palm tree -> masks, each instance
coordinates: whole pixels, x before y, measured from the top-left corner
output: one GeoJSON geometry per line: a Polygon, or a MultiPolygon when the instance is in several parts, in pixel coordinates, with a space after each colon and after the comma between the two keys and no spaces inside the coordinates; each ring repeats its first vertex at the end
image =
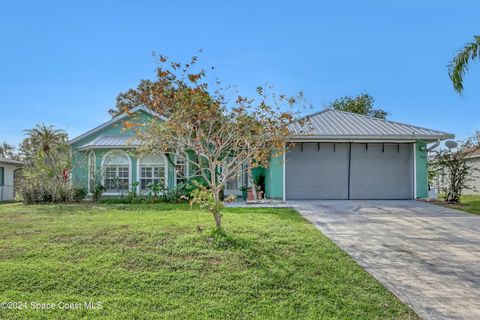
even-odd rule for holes
{"type": "Polygon", "coordinates": [[[457,54],[454,58],[450,63],[448,67],[449,71],[448,72],[451,80],[456,91],[460,93],[463,91],[463,77],[466,71],[468,71],[468,64],[470,60],[474,60],[479,56],[480,52],[480,35],[476,35],[474,38],[474,42],[469,43],[461,50],[459,50],[457,54]]]}
{"type": "Polygon", "coordinates": [[[5,141],[1,144],[0,145],[0,157],[2,157],[11,159],[18,160],[16,149],[14,146],[9,144],[5,141]]]}
{"type": "Polygon", "coordinates": [[[48,153],[52,147],[61,143],[65,143],[67,139],[67,135],[65,131],[60,129],[55,129],[54,125],[45,126],[47,125],[43,124],[37,124],[35,128],[27,130],[24,130],[27,136],[28,144],[35,150],[42,150],[46,153],[48,153]]]}

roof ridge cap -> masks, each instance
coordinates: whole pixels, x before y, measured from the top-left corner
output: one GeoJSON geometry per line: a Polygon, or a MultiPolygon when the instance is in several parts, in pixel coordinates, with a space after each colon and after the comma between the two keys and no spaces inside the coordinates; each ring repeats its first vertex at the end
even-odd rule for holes
{"type": "Polygon", "coordinates": [[[296,120],[297,121],[303,120],[310,117],[318,115],[324,113],[328,111],[330,111],[333,109],[326,108],[326,109],[311,113],[312,114],[308,114],[296,120]]]}

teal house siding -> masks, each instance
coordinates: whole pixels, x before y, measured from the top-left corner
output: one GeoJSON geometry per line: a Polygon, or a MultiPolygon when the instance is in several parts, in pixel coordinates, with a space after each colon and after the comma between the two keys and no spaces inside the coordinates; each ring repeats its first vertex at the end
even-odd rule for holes
{"type": "Polygon", "coordinates": [[[266,190],[265,190],[267,198],[278,199],[283,199],[283,156],[279,156],[271,159],[269,167],[265,169],[265,182],[266,190]]]}
{"type": "Polygon", "coordinates": [[[416,198],[426,198],[428,195],[428,174],[427,143],[421,140],[416,140],[416,155],[415,159],[416,163],[416,198]]]}
{"type": "MultiPolygon", "coordinates": [[[[77,187],[88,188],[88,164],[89,154],[93,152],[95,155],[95,172],[102,175],[102,162],[107,152],[114,150],[121,150],[127,154],[131,164],[131,168],[130,175],[131,179],[130,184],[139,182],[138,169],[139,158],[136,152],[136,148],[131,146],[108,148],[110,147],[101,148],[97,147],[84,150],[79,150],[83,146],[102,136],[117,137],[134,136],[134,131],[130,129],[125,129],[122,123],[124,121],[137,121],[143,123],[147,123],[153,119],[152,115],[142,110],[140,110],[133,115],[128,116],[99,130],[85,136],[71,143],[72,161],[72,184],[77,187]]],[[[170,155],[170,161],[167,161],[167,186],[172,189],[175,185],[176,177],[175,179],[174,157],[170,155]]]]}
{"type": "MultiPolygon", "coordinates": [[[[89,142],[94,140],[102,135],[117,136],[133,135],[133,130],[126,130],[120,121],[116,123],[106,127],[71,144],[72,154],[72,181],[74,186],[87,188],[88,172],[88,156],[91,151],[95,152],[96,160],[96,169],[100,171],[102,158],[109,149],[96,149],[81,151],[77,149],[89,142]]],[[[151,116],[141,111],[139,118],[145,121],[149,121],[151,116]]],[[[135,170],[132,170],[132,181],[136,181],[136,174],[135,170]]],[[[136,160],[132,157],[132,169],[136,168],[136,160]]],[[[123,151],[130,152],[131,148],[124,148],[123,151]]],[[[132,120],[130,116],[123,120],[132,120]]]]}
{"type": "MultiPolygon", "coordinates": [[[[129,173],[130,179],[130,190],[132,190],[132,184],[139,183],[139,163],[141,155],[137,155],[136,147],[131,145],[106,147],[101,147],[95,143],[107,137],[120,141],[122,137],[129,137],[134,136],[135,132],[130,129],[126,129],[122,124],[123,121],[137,121],[142,123],[146,123],[153,120],[160,121],[142,108],[130,116],[125,117],[107,125],[103,125],[97,129],[93,129],[91,133],[87,133],[75,139],[70,143],[72,155],[72,172],[71,170],[72,183],[74,186],[88,189],[89,165],[89,155],[94,152],[95,158],[95,173],[103,179],[104,173],[102,169],[104,159],[106,158],[106,154],[115,150],[120,150],[127,155],[131,165],[129,173]]],[[[176,186],[175,155],[165,155],[166,159],[167,183],[167,188],[173,188],[176,186]]],[[[260,166],[252,170],[253,178],[255,179],[262,175],[266,176],[266,170],[260,166]]],[[[190,177],[192,177],[193,171],[190,165],[187,164],[190,177]]],[[[232,190],[235,192],[241,190],[232,190]]],[[[115,194],[106,194],[110,196],[115,194]]]]}
{"type": "MultiPolygon", "coordinates": [[[[93,149],[95,150],[79,151],[73,152],[72,162],[73,160],[72,179],[74,186],[87,188],[88,184],[88,156],[91,152],[95,152],[96,162],[96,171],[100,173],[102,165],[102,160],[107,152],[111,151],[113,149],[93,149]]],[[[125,151],[128,155],[131,162],[131,183],[139,182],[138,171],[138,158],[133,149],[115,149],[125,151]]],[[[175,188],[175,169],[173,164],[174,162],[173,156],[170,156],[171,162],[167,160],[167,172],[168,170],[167,179],[169,188],[175,188]]]]}

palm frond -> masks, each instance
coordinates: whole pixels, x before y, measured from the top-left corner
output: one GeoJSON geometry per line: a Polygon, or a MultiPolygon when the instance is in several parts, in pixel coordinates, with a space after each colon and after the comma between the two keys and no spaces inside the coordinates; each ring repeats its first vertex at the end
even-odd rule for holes
{"type": "Polygon", "coordinates": [[[480,36],[476,35],[474,38],[474,42],[468,43],[463,49],[458,51],[457,54],[449,64],[448,69],[449,76],[456,91],[460,93],[463,91],[463,78],[465,74],[468,69],[468,64],[470,60],[475,60],[479,56],[480,52],[480,36]]]}

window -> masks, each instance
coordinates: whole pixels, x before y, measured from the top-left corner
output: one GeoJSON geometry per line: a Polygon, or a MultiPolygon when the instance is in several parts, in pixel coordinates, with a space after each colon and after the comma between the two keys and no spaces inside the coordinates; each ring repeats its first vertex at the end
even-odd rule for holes
{"type": "Polygon", "coordinates": [[[95,187],[95,163],[96,157],[94,152],[92,151],[91,151],[88,156],[88,191],[92,193],[95,187]]]}
{"type": "Polygon", "coordinates": [[[107,193],[128,191],[130,182],[130,160],[127,154],[122,151],[116,151],[109,154],[106,158],[104,162],[104,171],[105,175],[104,180],[104,186],[107,193]]]}
{"type": "MultiPolygon", "coordinates": [[[[244,161],[241,166],[237,169],[237,173],[233,175],[230,179],[226,181],[226,185],[225,188],[230,194],[231,192],[232,191],[237,191],[240,187],[244,187],[248,186],[248,162],[244,161]]],[[[231,158],[228,158],[227,161],[232,161],[231,158]]]]}
{"type": "Polygon", "coordinates": [[[245,161],[242,165],[242,169],[241,169],[243,173],[242,175],[242,179],[241,183],[242,187],[247,187],[249,185],[248,172],[249,172],[248,169],[249,165],[247,161],[245,161]]]}
{"type": "Polygon", "coordinates": [[[176,180],[176,185],[183,183],[185,183],[188,179],[189,174],[188,171],[188,163],[186,159],[187,155],[185,154],[182,156],[176,156],[175,168],[176,180]]]}
{"type": "Polygon", "coordinates": [[[139,186],[141,191],[149,190],[152,185],[159,185],[162,187],[166,187],[166,183],[167,179],[166,174],[166,161],[163,156],[159,155],[148,155],[140,159],[139,168],[139,179],[140,184],[139,186]]]}

